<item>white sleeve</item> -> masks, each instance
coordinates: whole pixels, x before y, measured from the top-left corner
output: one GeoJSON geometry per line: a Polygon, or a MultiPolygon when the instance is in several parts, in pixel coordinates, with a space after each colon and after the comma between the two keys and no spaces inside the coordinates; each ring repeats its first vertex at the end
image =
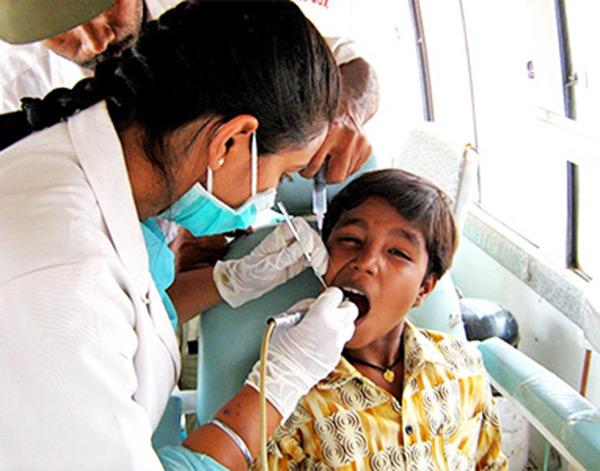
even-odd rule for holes
{"type": "Polygon", "coordinates": [[[151,446],[152,429],[147,413],[133,398],[137,383],[133,359],[138,347],[138,338],[132,326],[134,316],[133,305],[111,272],[110,265],[106,259],[84,263],[57,265],[27,273],[0,286],[0,405],[0,458],[2,470],[84,470],[134,470],[149,471],[163,469],[151,446]]]}
{"type": "Polygon", "coordinates": [[[50,51],[39,42],[31,44],[19,45],[13,45],[0,41],[0,113],[15,111],[21,107],[20,101],[21,97],[43,97],[54,88],[63,87],[72,88],[79,80],[91,75],[91,71],[85,70],[74,63],[50,51]]]}
{"type": "Polygon", "coordinates": [[[361,55],[357,52],[355,43],[350,39],[338,37],[326,37],[324,38],[333,54],[335,58],[337,65],[341,66],[361,57],[361,55]]]}
{"type": "Polygon", "coordinates": [[[144,3],[148,11],[149,15],[151,19],[156,19],[162,15],[166,11],[173,8],[183,0],[145,0],[144,3]]]}

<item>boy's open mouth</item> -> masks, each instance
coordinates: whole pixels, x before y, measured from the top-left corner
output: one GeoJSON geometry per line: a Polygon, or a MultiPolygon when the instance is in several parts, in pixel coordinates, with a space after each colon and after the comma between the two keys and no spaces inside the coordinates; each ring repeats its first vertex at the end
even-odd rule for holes
{"type": "Polygon", "coordinates": [[[352,287],[344,286],[339,287],[344,292],[344,297],[356,305],[358,308],[359,313],[358,318],[360,318],[367,314],[370,308],[370,303],[367,296],[363,292],[356,288],[352,287]]]}

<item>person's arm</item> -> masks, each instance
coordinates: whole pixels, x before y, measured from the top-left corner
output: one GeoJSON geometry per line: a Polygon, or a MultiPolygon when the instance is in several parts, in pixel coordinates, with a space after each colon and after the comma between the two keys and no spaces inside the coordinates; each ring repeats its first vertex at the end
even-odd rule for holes
{"type": "MultiPolygon", "coordinates": [[[[343,346],[353,335],[354,323],[358,313],[356,306],[344,300],[342,292],[337,288],[329,288],[315,300],[305,300],[292,307],[290,311],[307,310],[303,320],[296,325],[281,325],[274,330],[267,354],[267,374],[265,380],[265,389],[267,401],[267,434],[271,435],[282,419],[287,419],[296,407],[297,401],[332,370],[339,360],[343,346]]],[[[251,455],[251,459],[255,459],[259,451],[259,363],[256,363],[244,386],[214,417],[225,424],[244,441],[251,455]]],[[[240,449],[226,432],[209,423],[194,431],[184,444],[186,450],[180,448],[182,462],[186,459],[185,455],[193,452],[209,457],[233,470],[247,469],[248,465],[240,449]]],[[[194,469],[190,467],[172,469],[194,469]]]]}
{"type": "MultiPolygon", "coordinates": [[[[254,458],[258,455],[260,446],[259,413],[259,393],[250,386],[244,386],[239,393],[235,396],[218,411],[214,417],[232,428],[245,442],[254,458]]],[[[184,446],[199,453],[208,455],[216,459],[227,468],[234,470],[245,470],[249,467],[239,449],[226,433],[214,425],[209,424],[201,427],[194,431],[184,443],[184,446]]],[[[270,437],[281,421],[282,417],[278,410],[267,400],[267,432],[270,437]]]]}
{"type": "Polygon", "coordinates": [[[300,244],[295,240],[286,224],[280,224],[269,234],[247,255],[239,259],[220,261],[214,267],[207,267],[178,274],[168,292],[170,298],[176,308],[180,321],[185,322],[199,313],[223,301],[235,308],[264,294],[297,275],[307,267],[303,249],[310,254],[314,265],[324,274],[327,266],[328,256],[326,248],[318,233],[302,218],[295,218],[293,222],[300,237],[300,244]]]}
{"type": "Polygon", "coordinates": [[[340,65],[342,89],[341,100],[337,115],[324,142],[307,167],[301,172],[302,176],[309,178],[315,175],[328,156],[327,183],[339,183],[358,170],[369,158],[372,150],[362,126],[376,113],[379,103],[379,90],[375,72],[371,65],[363,59],[359,57],[340,65]]]}
{"type": "Polygon", "coordinates": [[[213,278],[214,267],[210,266],[209,266],[185,272],[181,272],[176,275],[174,282],[167,291],[168,295],[175,307],[179,318],[179,323],[184,323],[204,311],[224,301],[220,295],[213,278]]]}
{"type": "MultiPolygon", "coordinates": [[[[248,470],[248,465],[239,448],[225,432],[215,425],[205,424],[192,432],[181,447],[166,447],[159,450],[158,454],[165,469],[169,471],[180,470],[198,471],[227,469],[232,470],[248,470]]],[[[260,443],[259,416],[259,396],[257,391],[249,386],[245,386],[216,413],[215,418],[228,426],[238,434],[248,447],[254,459],[258,455],[260,443]]],[[[267,432],[269,436],[273,433],[281,420],[281,413],[267,400],[267,432]]]]}

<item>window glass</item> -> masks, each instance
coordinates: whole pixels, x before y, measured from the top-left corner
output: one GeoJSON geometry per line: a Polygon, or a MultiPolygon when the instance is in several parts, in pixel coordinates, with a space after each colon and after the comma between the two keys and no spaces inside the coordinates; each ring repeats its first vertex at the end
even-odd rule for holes
{"type": "Polygon", "coordinates": [[[349,38],[354,41],[353,48],[374,67],[378,79],[380,95],[380,105],[377,114],[367,123],[366,130],[375,153],[382,166],[389,164],[398,152],[405,132],[423,119],[423,111],[415,35],[409,3],[395,0],[305,0],[296,2],[325,36],[349,38]]]}
{"type": "Polygon", "coordinates": [[[554,0],[502,0],[482,2],[477,0],[463,0],[473,78],[475,107],[480,155],[481,199],[482,207],[539,247],[556,262],[564,266],[566,238],[566,161],[569,157],[565,145],[556,134],[547,115],[563,115],[562,78],[554,0]]]}
{"type": "Polygon", "coordinates": [[[452,136],[455,142],[474,143],[470,90],[469,73],[463,28],[459,3],[434,0],[420,0],[430,70],[433,102],[434,120],[438,126],[442,129],[445,136],[452,136]]]}
{"type": "Polygon", "coordinates": [[[388,165],[399,151],[402,136],[418,122],[423,121],[423,103],[419,71],[415,32],[408,2],[399,2],[395,0],[354,0],[351,33],[360,49],[376,69],[380,90],[380,106],[377,114],[367,125],[367,130],[375,152],[382,163],[388,165]]]}
{"type": "Polygon", "coordinates": [[[600,217],[598,209],[600,198],[600,156],[596,156],[596,160],[588,159],[580,165],[580,170],[579,174],[580,178],[579,216],[578,249],[579,261],[582,271],[593,278],[600,278],[600,217]]]}
{"type": "Polygon", "coordinates": [[[575,94],[576,121],[585,127],[598,127],[598,121],[597,115],[600,103],[600,83],[596,83],[600,80],[600,61],[598,53],[598,46],[600,42],[600,31],[597,26],[600,15],[600,4],[594,2],[577,0],[573,1],[565,0],[566,17],[569,33],[571,60],[574,72],[574,81],[573,85],[575,94]]]}
{"type": "Polygon", "coordinates": [[[591,277],[600,277],[600,251],[597,246],[600,239],[600,218],[597,210],[600,199],[600,142],[597,138],[599,122],[597,115],[600,109],[600,57],[598,53],[598,44],[600,44],[600,32],[596,26],[600,13],[600,5],[596,2],[576,0],[566,0],[565,5],[570,44],[570,48],[574,78],[573,84],[575,107],[575,121],[571,123],[570,134],[572,141],[573,159],[579,166],[580,189],[579,194],[578,256],[581,269],[591,277]]]}

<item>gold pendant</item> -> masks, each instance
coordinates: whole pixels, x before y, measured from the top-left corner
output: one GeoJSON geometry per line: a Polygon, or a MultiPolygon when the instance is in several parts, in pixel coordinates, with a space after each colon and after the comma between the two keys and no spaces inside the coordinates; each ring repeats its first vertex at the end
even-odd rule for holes
{"type": "Polygon", "coordinates": [[[386,369],[383,374],[383,378],[389,383],[391,383],[394,381],[395,377],[395,373],[390,369],[386,369]]]}

